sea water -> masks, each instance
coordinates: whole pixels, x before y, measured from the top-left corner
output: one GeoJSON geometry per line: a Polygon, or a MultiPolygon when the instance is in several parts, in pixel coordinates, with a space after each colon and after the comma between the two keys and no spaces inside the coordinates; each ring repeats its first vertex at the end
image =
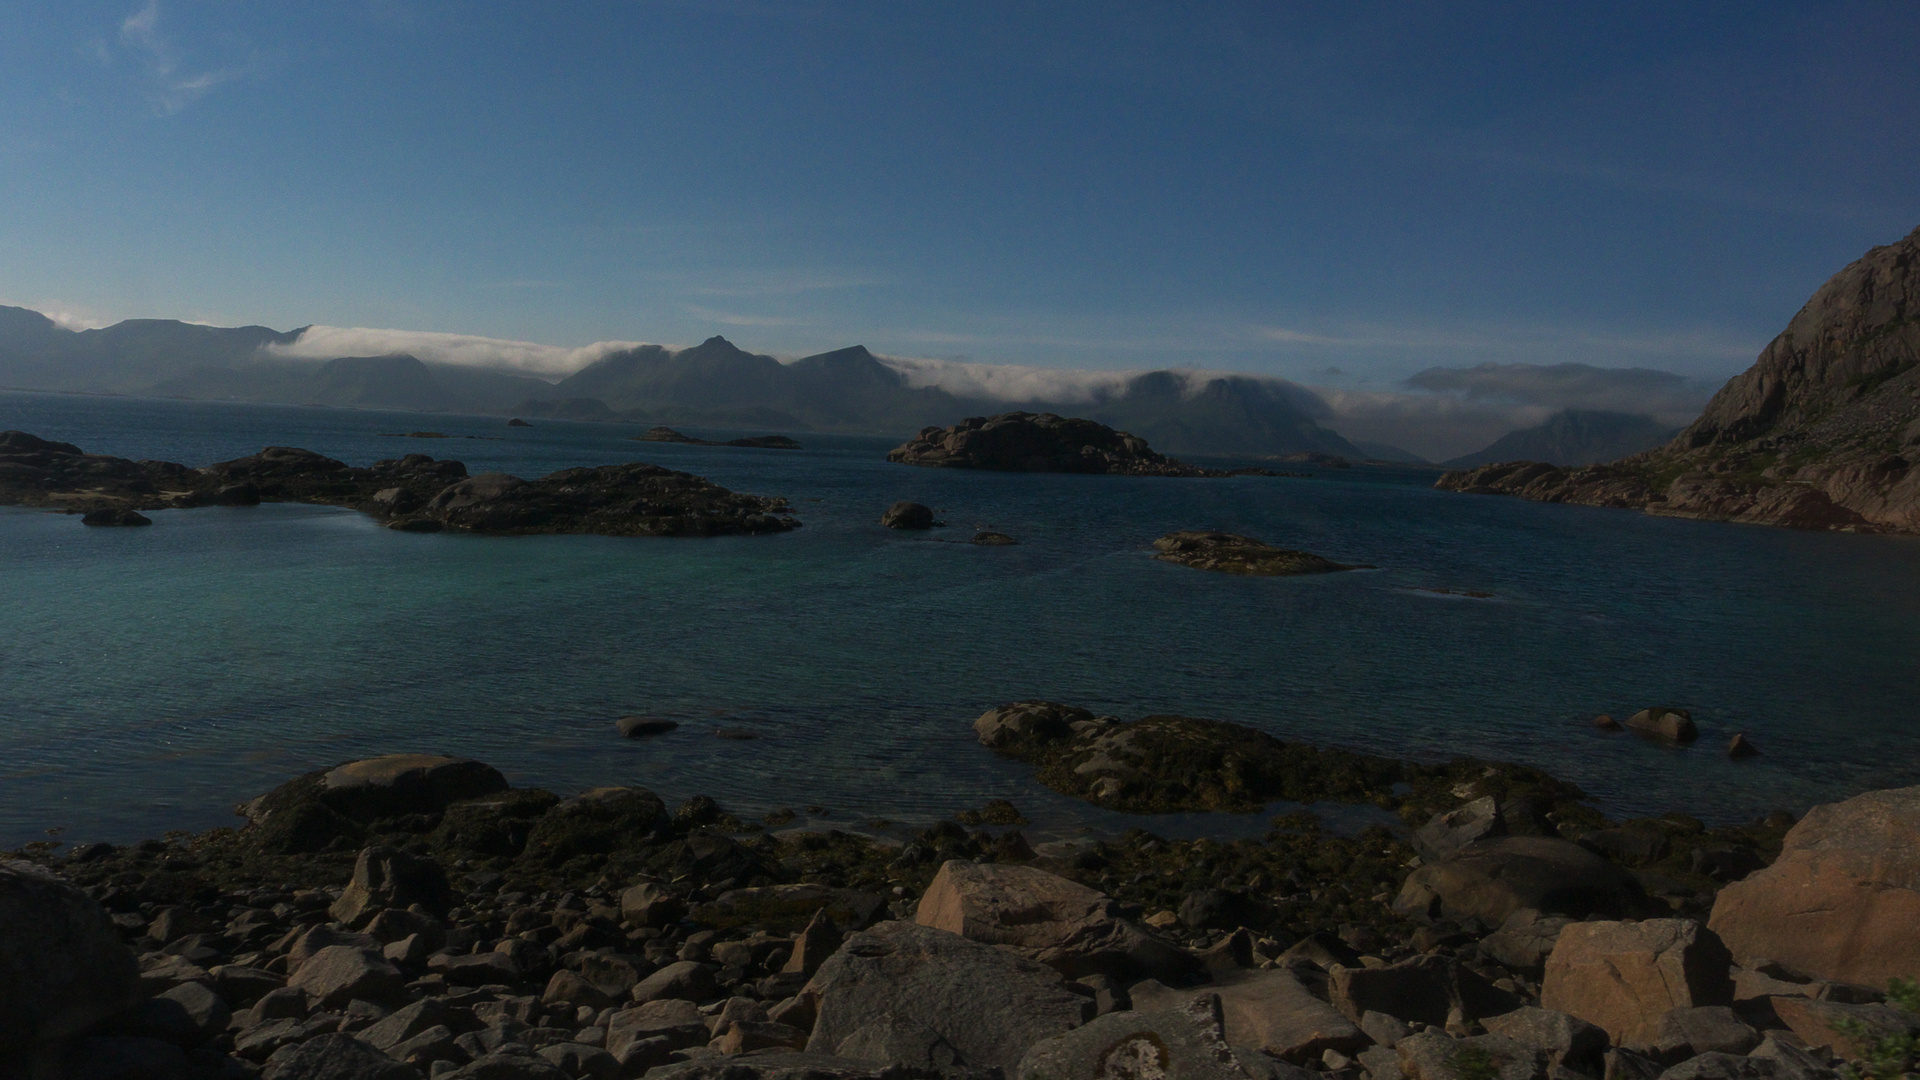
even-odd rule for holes
{"type": "Polygon", "coordinates": [[[1168,712],[1238,721],[1286,738],[1429,761],[1465,755],[1533,763],[1577,784],[1616,815],[1682,811],[1718,823],[1919,781],[1920,539],[1747,527],[1435,491],[1432,471],[1362,467],[1295,477],[1188,480],[917,469],[885,462],[891,440],[794,432],[804,449],[778,451],[633,442],[638,426],[382,412],[0,393],[0,424],[102,453],[204,464],[278,445],[302,446],[358,465],[417,451],[528,477],[566,467],[642,460],[698,474],[737,491],[789,497],[805,527],[785,535],[723,538],[491,537],[397,533],[352,510],[285,504],[153,512],[151,529],[89,529],[67,514],[0,509],[0,845],[44,838],[117,841],[236,822],[231,806],[314,767],[401,750],[469,755],[498,766],[513,782],[567,793],[602,784],[643,784],[671,801],[704,792],[745,818],[785,807],[820,825],[922,824],[998,797],[1014,800],[1041,835],[1142,826],[1173,834],[1257,832],[1257,815],[1129,818],[1056,796],[973,741],[970,722],[1000,702],[1042,697],[1128,718],[1168,712]],[[1179,528],[1226,529],[1378,570],[1269,580],[1208,573],[1153,560],[1152,539],[1179,528]],[[1703,734],[1689,749],[1596,730],[1589,720],[1651,705],[1690,708],[1703,734]],[[887,531],[877,519],[898,498],[928,503],[948,525],[929,534],[887,531]],[[630,713],[677,719],[680,729],[657,738],[620,739],[612,721],[630,713]],[[1747,732],[1762,756],[1731,762],[1722,751],[1732,732],[1747,732]],[[982,527],[1017,537],[1012,548],[965,544],[982,527]],[[479,438],[399,439],[418,429],[479,438]]]}

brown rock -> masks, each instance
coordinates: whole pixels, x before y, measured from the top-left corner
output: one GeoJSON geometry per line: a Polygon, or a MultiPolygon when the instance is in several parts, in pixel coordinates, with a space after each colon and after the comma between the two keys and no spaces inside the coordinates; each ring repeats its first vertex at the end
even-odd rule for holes
{"type": "Polygon", "coordinates": [[[333,810],[355,821],[368,821],[391,816],[439,811],[453,802],[493,794],[508,789],[506,779],[494,768],[470,759],[424,754],[397,754],[347,763],[326,772],[320,783],[319,799],[333,810]]]}
{"type": "Polygon", "coordinates": [[[1457,1040],[1435,1031],[1426,1031],[1400,1040],[1395,1048],[1401,1073],[1410,1080],[1538,1080],[1544,1055],[1534,1048],[1504,1036],[1491,1034],[1457,1040]]]}
{"type": "Polygon", "coordinates": [[[1810,1046],[1832,1045],[1843,1056],[1856,1060],[1862,1057],[1867,1043],[1883,1038],[1920,1034],[1920,1017],[1901,1009],[1879,1004],[1845,1004],[1788,996],[1770,999],[1774,1012],[1783,1023],[1810,1046]]]}
{"type": "Polygon", "coordinates": [[[739,1021],[730,1025],[727,1030],[709,1044],[723,1054],[736,1055],[757,1051],[778,1048],[802,1050],[808,1041],[808,1033],[784,1024],[767,1021],[739,1021]]]}
{"type": "Polygon", "coordinates": [[[1889,979],[1920,973],[1920,845],[1920,786],[1867,793],[1840,803],[1815,807],[1785,837],[1781,855],[1772,865],[1720,890],[1709,924],[1742,962],[1763,956],[1818,978],[1886,987],[1889,979]]]}
{"type": "Polygon", "coordinates": [[[945,863],[920,900],[915,922],[990,944],[1008,946],[1073,978],[1102,973],[1122,980],[1145,977],[1179,979],[1199,966],[1191,954],[1151,936],[1119,915],[1117,905],[1105,894],[1033,867],[952,860],[945,863]]]}
{"type": "Polygon", "coordinates": [[[405,998],[405,977],[375,949],[337,945],[323,948],[304,963],[288,982],[290,988],[301,990],[317,1005],[323,1008],[339,1008],[355,998],[380,1004],[393,1004],[405,998]]]}
{"type": "Polygon", "coordinates": [[[792,951],[781,972],[811,977],[819,968],[840,946],[843,940],[843,934],[828,913],[823,910],[816,913],[811,921],[795,939],[792,951]]]}
{"type": "Polygon", "coordinates": [[[1660,1039],[1662,1020],[1671,1009],[1731,1003],[1730,957],[1718,938],[1692,920],[1664,919],[1639,922],[1584,922],[1567,925],[1547,961],[1540,1006],[1567,1013],[1604,1029],[1616,1046],[1648,1046],[1660,1039]]]}
{"type": "Polygon", "coordinates": [[[654,883],[641,883],[627,889],[621,894],[620,905],[622,918],[628,925],[638,928],[661,926],[678,919],[685,913],[685,904],[663,887],[654,883]]]}
{"type": "Polygon", "coordinates": [[[1518,999],[1492,986],[1487,980],[1440,954],[1423,954],[1389,966],[1335,968],[1328,986],[1328,998],[1332,1006],[1356,1024],[1371,1010],[1407,1021],[1457,1028],[1479,1018],[1510,1011],[1521,1004],[1518,999]]]}
{"type": "Polygon", "coordinates": [[[1760,752],[1744,733],[1737,733],[1731,737],[1727,747],[1727,754],[1729,758],[1738,760],[1757,756],[1760,752]]]}
{"type": "Polygon", "coordinates": [[[1677,743],[1690,743],[1698,739],[1698,730],[1687,711],[1663,707],[1652,707],[1633,714],[1625,723],[1629,730],[1677,743]]]}

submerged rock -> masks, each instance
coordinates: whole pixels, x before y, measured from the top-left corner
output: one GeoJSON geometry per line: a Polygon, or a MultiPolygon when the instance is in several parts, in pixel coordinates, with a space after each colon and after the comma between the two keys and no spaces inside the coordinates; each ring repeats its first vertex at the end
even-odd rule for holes
{"type": "Polygon", "coordinates": [[[904,530],[924,530],[933,528],[936,524],[932,510],[924,505],[905,500],[894,502],[883,514],[879,524],[889,528],[904,530]]]}
{"type": "Polygon", "coordinates": [[[1198,569],[1253,576],[1291,576],[1374,568],[1365,564],[1340,564],[1311,553],[1279,548],[1249,537],[1222,532],[1183,530],[1159,538],[1152,543],[1158,553],[1154,558],[1198,569]]]}
{"type": "Polygon", "coordinates": [[[987,418],[970,418],[949,428],[929,427],[888,454],[888,461],[910,465],[1026,472],[1052,472],[1187,477],[1225,475],[1217,471],[1198,468],[1155,453],[1143,439],[1089,420],[1063,417],[1049,413],[1012,412],[987,418]]]}

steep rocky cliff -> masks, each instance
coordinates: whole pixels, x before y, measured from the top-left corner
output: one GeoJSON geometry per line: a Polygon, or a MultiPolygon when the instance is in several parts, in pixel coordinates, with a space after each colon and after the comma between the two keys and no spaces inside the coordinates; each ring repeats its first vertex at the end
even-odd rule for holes
{"type": "Polygon", "coordinates": [[[1462,492],[1515,495],[1544,501],[1640,508],[1652,513],[1814,528],[1920,533],[1920,375],[1920,228],[1895,244],[1875,248],[1827,281],[1747,371],[1726,383],[1698,420],[1665,445],[1612,463],[1566,470],[1535,462],[1511,462],[1446,473],[1436,486],[1462,492]]]}

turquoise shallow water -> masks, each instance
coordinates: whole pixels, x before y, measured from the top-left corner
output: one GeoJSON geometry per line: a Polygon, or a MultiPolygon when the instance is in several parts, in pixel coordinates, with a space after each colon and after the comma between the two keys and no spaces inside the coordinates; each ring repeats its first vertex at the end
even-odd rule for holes
{"type": "MultiPolygon", "coordinates": [[[[1914,672],[1920,671],[1920,540],[1802,533],[1433,492],[1430,472],[1359,469],[1298,478],[1199,481],[974,473],[889,466],[886,440],[802,435],[803,452],[635,444],[622,426],[552,423],[512,430],[496,419],[0,393],[0,425],[77,443],[90,451],[207,464],[274,444],[304,446],[360,465],[413,450],[530,476],[573,465],[645,460],[694,472],[732,488],[792,498],[806,527],[788,535],[700,540],[415,535],[392,532],[351,511],[286,505],[159,512],[149,530],[84,529],[73,516],[0,509],[0,845],[64,827],[63,839],[124,839],[233,822],[230,806],[304,770],[358,756],[413,749],[468,754],[496,764],[515,781],[568,791],[603,783],[644,783],[672,799],[703,791],[743,814],[818,803],[841,825],[875,817],[922,822],[999,796],[1014,799],[1044,833],[1133,823],[1056,798],[973,743],[968,723],[1002,701],[1043,696],[1129,717],[1168,710],[1251,723],[1285,737],[1421,758],[1468,754],[1528,761],[1579,783],[1612,812],[1683,810],[1718,821],[1920,780],[1914,672]],[[1313,578],[1247,580],[1154,562],[1149,541],[1178,527],[1227,528],[1381,570],[1313,578]],[[1591,730],[1587,717],[1659,703],[1691,707],[1705,734],[1695,749],[1673,750],[1591,730]],[[874,522],[899,497],[929,503],[954,525],[929,536],[892,533],[874,522]],[[684,727],[657,740],[623,741],[609,725],[632,711],[675,717],[684,727]],[[1764,756],[1734,764],[1718,751],[1733,730],[1749,732],[1764,756]],[[962,543],[977,525],[1014,534],[1020,546],[982,549],[962,543]],[[378,435],[426,429],[491,437],[426,442],[378,435]],[[1428,588],[1492,591],[1491,601],[1433,595],[1428,588]],[[719,726],[757,734],[751,741],[716,738],[719,726]]],[[[1201,817],[1141,822],[1168,831],[1245,830],[1258,822],[1201,817]]]]}

